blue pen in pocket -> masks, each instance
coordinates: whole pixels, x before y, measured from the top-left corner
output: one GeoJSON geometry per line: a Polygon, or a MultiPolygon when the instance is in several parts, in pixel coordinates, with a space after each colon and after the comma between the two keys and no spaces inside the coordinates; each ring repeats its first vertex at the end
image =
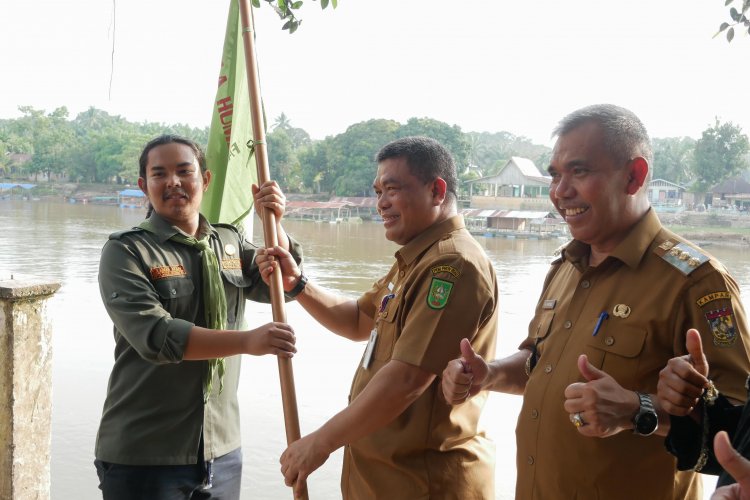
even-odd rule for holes
{"type": "Polygon", "coordinates": [[[604,311],[602,312],[601,312],[598,318],[597,322],[593,331],[592,336],[596,336],[600,329],[603,321],[604,320],[608,319],[609,314],[605,311],[604,311]]]}

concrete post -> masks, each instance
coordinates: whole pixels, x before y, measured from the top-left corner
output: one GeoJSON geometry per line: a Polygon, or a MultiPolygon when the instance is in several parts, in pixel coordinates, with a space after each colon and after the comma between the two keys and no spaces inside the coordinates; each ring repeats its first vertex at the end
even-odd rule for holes
{"type": "Polygon", "coordinates": [[[0,276],[0,499],[23,500],[46,500],[50,498],[50,468],[52,385],[51,365],[52,361],[51,330],[46,311],[46,300],[58,290],[61,285],[27,278],[0,276]]]}

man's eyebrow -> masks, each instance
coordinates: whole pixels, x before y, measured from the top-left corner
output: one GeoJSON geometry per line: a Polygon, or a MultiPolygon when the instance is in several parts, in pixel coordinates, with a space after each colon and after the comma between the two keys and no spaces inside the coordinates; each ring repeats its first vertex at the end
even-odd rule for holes
{"type": "Polygon", "coordinates": [[[553,165],[549,165],[547,168],[547,173],[552,173],[559,170],[569,170],[573,168],[582,166],[586,166],[588,164],[584,160],[580,159],[575,159],[566,163],[561,167],[557,167],[553,165]]]}
{"type": "MultiPolygon", "coordinates": [[[[383,177],[382,179],[381,177],[379,184],[382,185],[392,185],[396,184],[397,185],[399,184],[397,180],[395,178],[391,177],[383,177]]],[[[377,180],[376,183],[378,183],[377,180]]]]}

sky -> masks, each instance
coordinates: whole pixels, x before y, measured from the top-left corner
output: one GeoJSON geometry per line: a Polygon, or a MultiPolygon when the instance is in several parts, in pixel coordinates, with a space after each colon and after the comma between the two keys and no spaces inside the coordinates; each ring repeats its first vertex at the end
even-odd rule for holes
{"type": "MultiPolygon", "coordinates": [[[[698,136],[717,119],[738,124],[750,135],[750,101],[747,90],[750,79],[750,36],[738,35],[730,45],[722,36],[712,38],[720,23],[729,18],[723,0],[687,0],[682,2],[589,0],[339,0],[337,9],[321,10],[319,1],[303,0],[301,28],[293,35],[281,30],[281,22],[265,2],[256,13],[257,49],[263,99],[270,124],[283,111],[293,126],[305,129],[315,140],[342,133],[349,125],[374,118],[394,119],[404,124],[410,117],[428,117],[461,127],[464,132],[508,132],[551,146],[550,131],[566,113],[589,104],[609,102],[632,109],[643,121],[653,137],[698,136]]],[[[20,104],[50,111],[66,105],[72,117],[92,106],[137,122],[183,123],[197,127],[209,126],[228,9],[228,0],[40,0],[0,0],[0,118],[18,118],[20,104]]]]}

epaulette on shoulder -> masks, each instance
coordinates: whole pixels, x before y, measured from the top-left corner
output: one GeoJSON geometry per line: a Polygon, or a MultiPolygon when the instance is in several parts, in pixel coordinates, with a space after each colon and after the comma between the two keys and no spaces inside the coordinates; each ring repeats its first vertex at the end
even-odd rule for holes
{"type": "Polygon", "coordinates": [[[224,231],[228,231],[234,235],[239,235],[244,238],[244,229],[233,225],[229,223],[216,223],[211,225],[215,230],[224,231]]]}
{"type": "Polygon", "coordinates": [[[710,257],[699,250],[684,242],[678,242],[668,239],[656,247],[653,252],[658,255],[666,262],[687,276],[702,265],[710,260],[710,257]]]}
{"type": "Polygon", "coordinates": [[[134,227],[132,228],[115,232],[109,235],[109,239],[112,240],[117,240],[121,239],[124,235],[128,234],[133,233],[144,231],[145,230],[139,227],[134,227]]]}
{"type": "Polygon", "coordinates": [[[562,253],[566,248],[572,241],[573,240],[569,240],[564,243],[555,249],[552,254],[553,258],[553,263],[555,263],[562,260],[562,253]]]}

